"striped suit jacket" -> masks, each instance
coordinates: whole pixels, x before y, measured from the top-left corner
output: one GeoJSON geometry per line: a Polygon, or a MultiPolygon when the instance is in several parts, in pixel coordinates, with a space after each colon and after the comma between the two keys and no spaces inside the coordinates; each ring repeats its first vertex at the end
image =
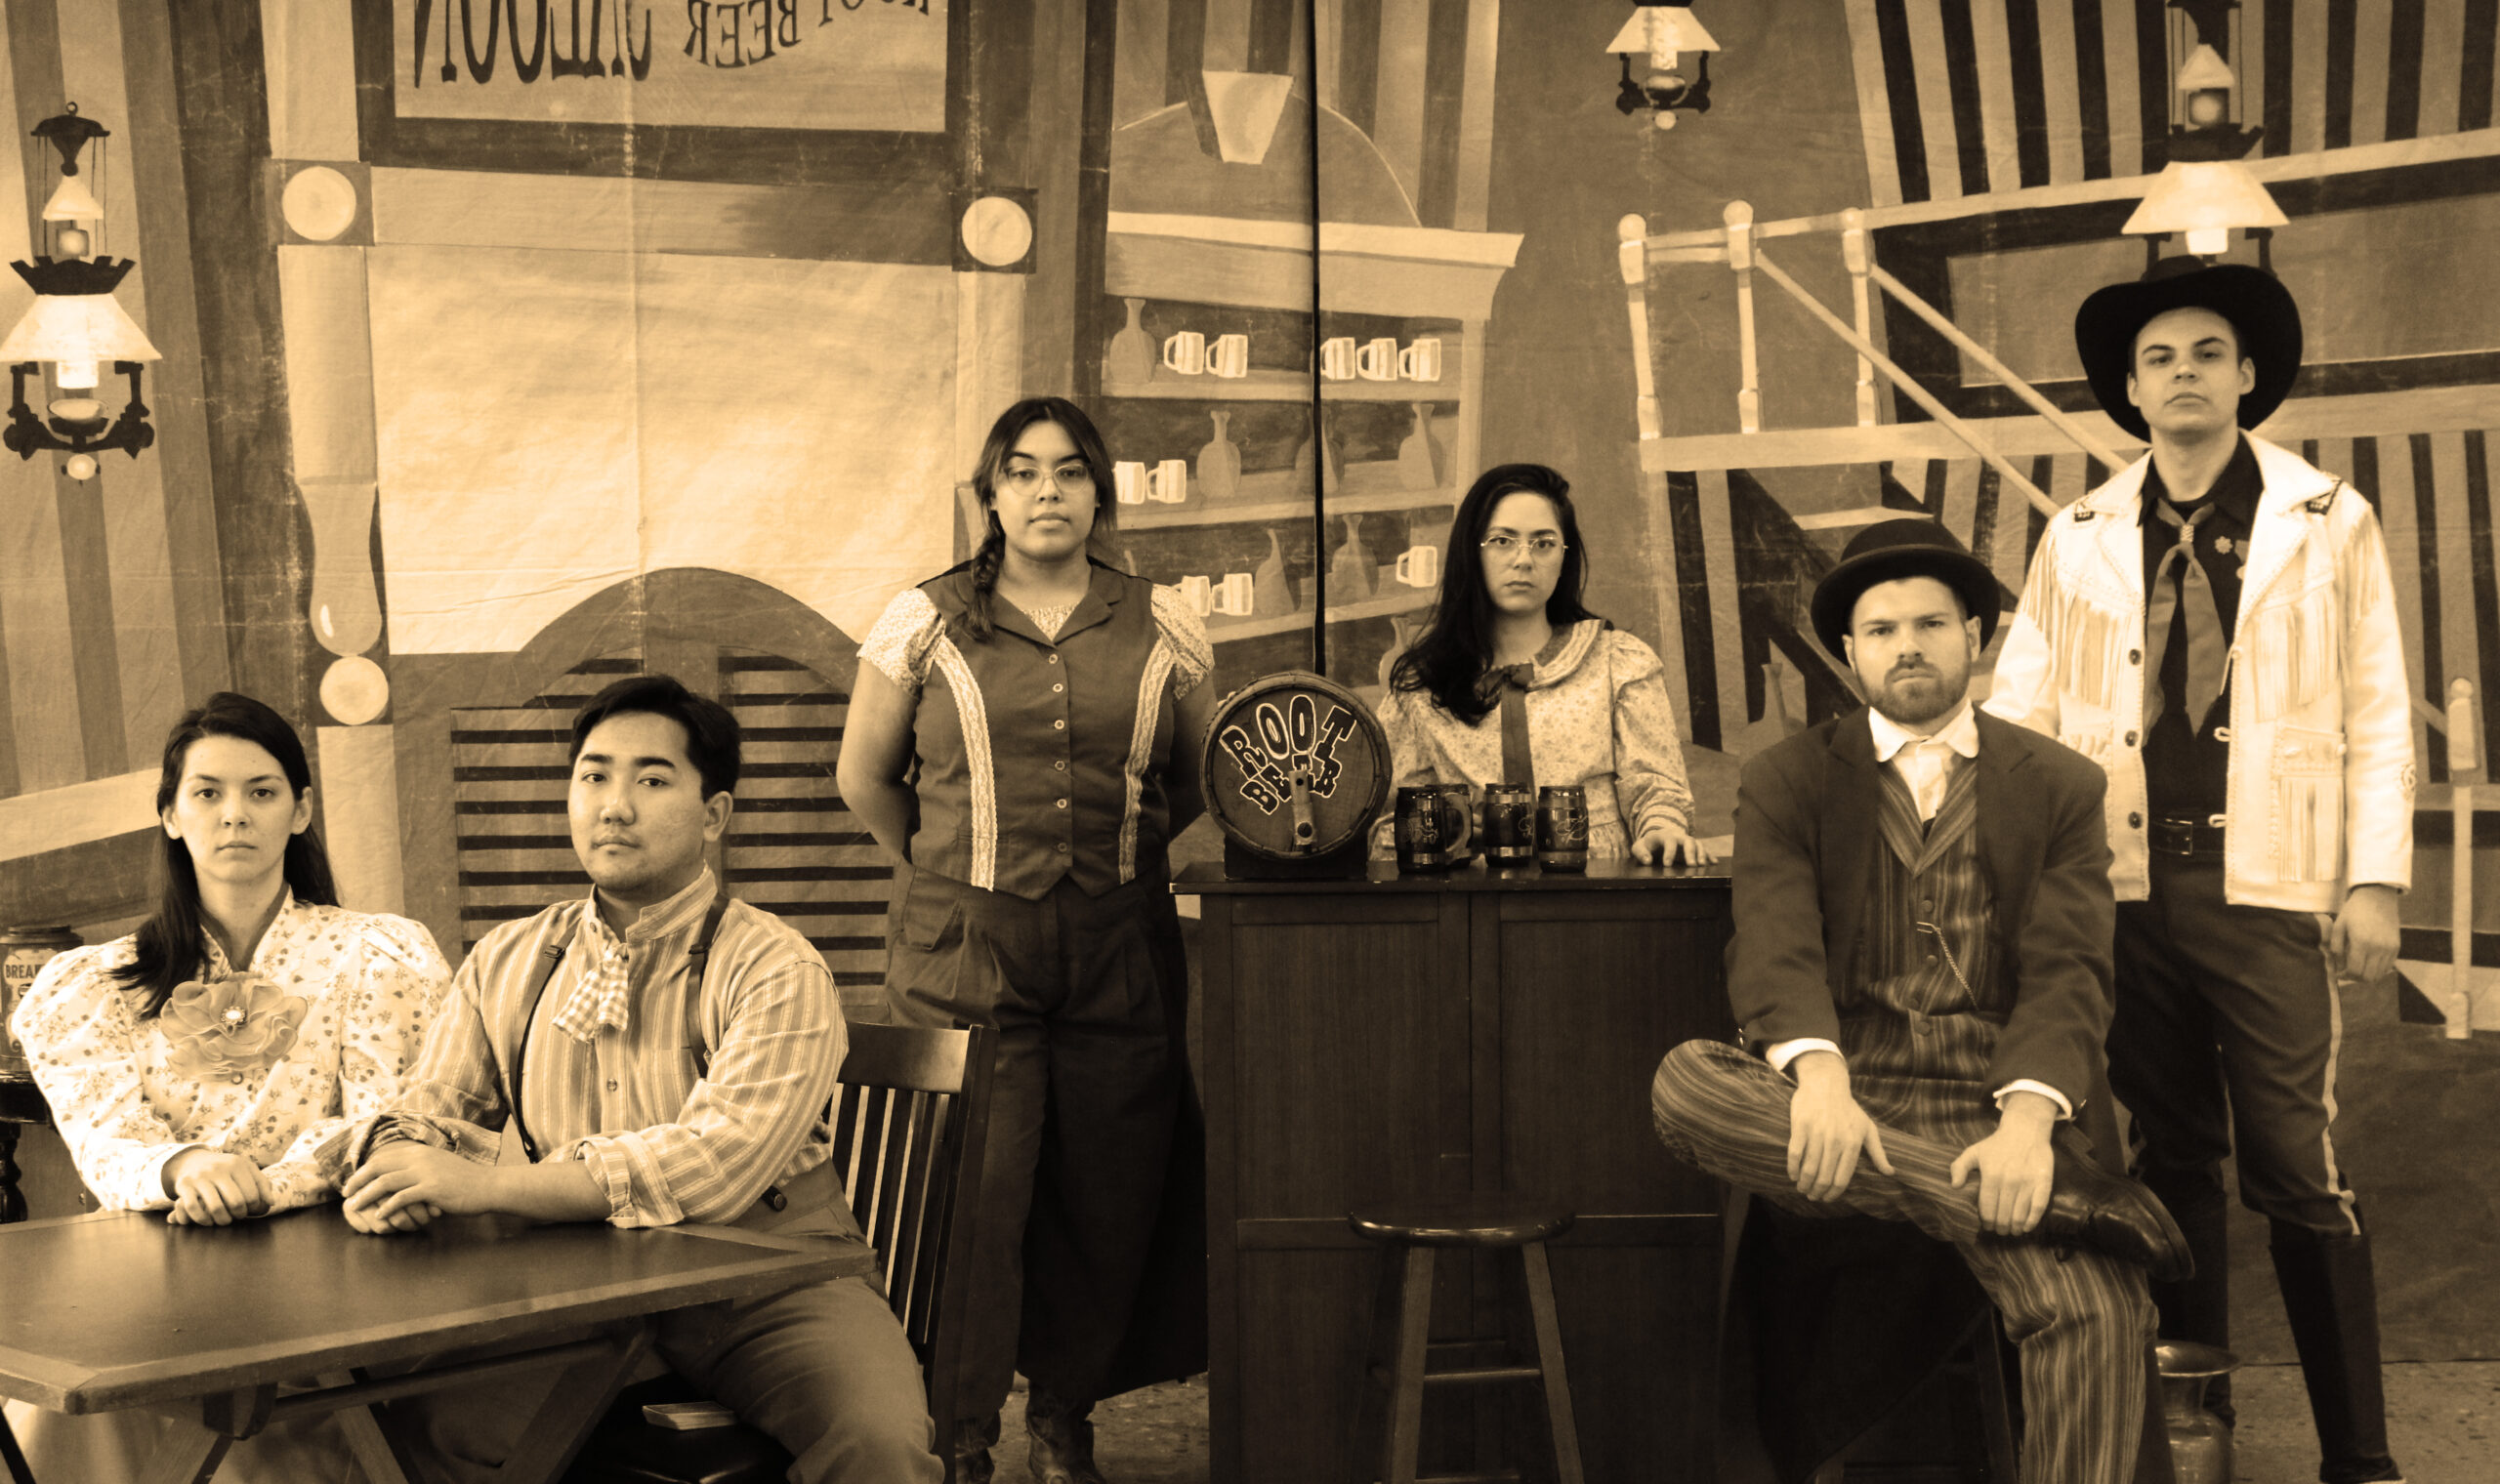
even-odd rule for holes
{"type": "MultiPolygon", "coordinates": [[[[2097,763],[2050,739],[1980,712],[1977,831],[1993,905],[1991,931],[2013,1001],[1986,1077],[1991,1089],[2027,1077],[2065,1092],[2103,1162],[2116,1166],[2121,1154],[2105,1080],[2104,1040],[2112,1010],[2111,942],[2115,912],[2103,809],[2106,779],[2097,763]]],[[[1736,815],[1733,933],[1727,952],[1731,1007],[1749,1046],[1809,1037],[1839,1041],[1838,1005],[1858,953],[1881,861],[1881,779],[1866,709],[1787,738],[1748,762],[1742,772],[1736,815]]]]}

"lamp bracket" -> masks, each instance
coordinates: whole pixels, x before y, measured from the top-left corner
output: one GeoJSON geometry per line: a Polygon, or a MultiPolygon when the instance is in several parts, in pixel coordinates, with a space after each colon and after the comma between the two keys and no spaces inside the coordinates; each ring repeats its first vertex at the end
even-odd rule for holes
{"type": "Polygon", "coordinates": [[[129,379],[130,394],[119,416],[98,436],[84,431],[97,425],[39,418],[26,401],[26,378],[39,374],[40,364],[30,360],[11,365],[12,394],[6,428],[0,428],[0,446],[17,453],[21,460],[30,460],[39,450],[88,455],[119,449],[134,459],[154,441],[155,430],[146,421],[148,410],[142,397],[144,362],[116,360],[112,371],[129,379]]]}
{"type": "Polygon", "coordinates": [[[2262,127],[2238,127],[2226,122],[2199,128],[2173,127],[2168,137],[2166,156],[2169,160],[2183,162],[2207,162],[2245,159],[2256,146],[2264,133],[2262,127]]]}
{"type": "Polygon", "coordinates": [[[74,103],[66,103],[64,113],[46,118],[35,125],[29,133],[52,144],[62,158],[62,173],[65,176],[79,175],[78,156],[88,143],[109,137],[110,131],[93,120],[80,115],[74,103]]]}
{"type": "Polygon", "coordinates": [[[48,256],[37,256],[31,264],[20,260],[9,265],[38,295],[70,296],[112,293],[136,265],[135,260],[108,258],[56,260],[48,256]]]}

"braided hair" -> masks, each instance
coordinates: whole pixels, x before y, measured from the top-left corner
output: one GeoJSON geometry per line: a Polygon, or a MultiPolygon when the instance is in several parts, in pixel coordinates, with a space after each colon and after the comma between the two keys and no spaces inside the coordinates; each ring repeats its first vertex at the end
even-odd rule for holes
{"type": "Polygon", "coordinates": [[[1038,424],[1054,424],[1066,433],[1093,478],[1096,504],[1088,556],[1108,564],[1108,538],[1116,526],[1113,472],[1104,440],[1090,418],[1074,403],[1062,397],[1045,395],[1020,400],[999,416],[988,433],[972,480],[984,516],[985,534],[969,564],[974,590],[964,626],[973,639],[987,639],[993,626],[995,590],[1004,561],[1005,537],[994,509],[998,485],[1022,434],[1038,424]]]}

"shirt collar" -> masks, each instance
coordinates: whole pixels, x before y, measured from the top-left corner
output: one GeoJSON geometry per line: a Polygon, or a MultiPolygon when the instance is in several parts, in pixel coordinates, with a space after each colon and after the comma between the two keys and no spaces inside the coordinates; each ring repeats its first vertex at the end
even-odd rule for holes
{"type": "MultiPolygon", "coordinates": [[[[201,936],[204,947],[202,972],[205,977],[222,978],[250,967],[232,965],[216,933],[202,924],[201,936]]],[[[278,907],[261,937],[260,944],[267,944],[278,933],[295,904],[290,886],[282,886],[278,907]]]]}
{"type": "Polygon", "coordinates": [[[1907,730],[1878,711],[1870,710],[1869,716],[1876,759],[1879,763],[1888,762],[1904,749],[1913,746],[1941,744],[1965,759],[1976,759],[1979,747],[1974,709],[1966,697],[1952,720],[1930,737],[1907,730]]]}
{"type": "MultiPolygon", "coordinates": [[[[718,889],[708,866],[688,886],[667,899],[645,909],[623,933],[621,941],[629,945],[646,942],[685,928],[697,920],[718,889]]],[[[598,907],[599,892],[595,886],[585,904],[585,920],[602,943],[619,940],[607,926],[598,907]]]]}
{"type": "MultiPolygon", "coordinates": [[[[2243,526],[2252,524],[2264,486],[2263,475],[2248,437],[2240,433],[2232,456],[2206,494],[2221,514],[2228,515],[2243,526]]],[[[2156,464],[2147,461],[2139,515],[2140,523],[2152,524],[2154,502],[2171,498],[2156,464]]]]}

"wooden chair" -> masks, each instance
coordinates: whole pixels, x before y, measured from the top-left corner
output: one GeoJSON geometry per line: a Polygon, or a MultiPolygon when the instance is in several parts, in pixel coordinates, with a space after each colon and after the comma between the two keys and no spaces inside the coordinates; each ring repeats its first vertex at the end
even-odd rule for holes
{"type": "MultiPolygon", "coordinates": [[[[886,1295],[921,1364],[939,1456],[948,1461],[958,1414],[956,1383],[965,1314],[966,1269],[950,1257],[970,1248],[981,1175],[996,1033],[985,1027],[948,1030],[854,1023],[833,1111],[833,1166],[843,1174],[844,1193],[867,1239],[880,1256],[886,1295]]],[[[771,1484],[783,1478],[791,1460],[770,1437],[741,1425],[682,1432],[652,1426],[640,1414],[646,1403],[692,1399],[696,1393],[672,1375],[626,1389],[566,1476],[566,1484],[771,1484]]]]}
{"type": "MultiPolygon", "coordinates": [[[[1803,1216],[1757,1198],[1749,1205],[1736,1257],[1732,1317],[1748,1321],[1755,1384],[1754,1414],[1773,1478],[1807,1484],[1868,1480],[2011,1484],[2019,1475],[2021,1425],[2018,1359],[1991,1303],[1953,1250],[1903,1223],[1859,1216],[1825,1219],[1803,1216]]],[[[2172,1484],[2171,1461],[2147,1346],[2146,1402],[2134,1484],[2172,1484]]]]}

